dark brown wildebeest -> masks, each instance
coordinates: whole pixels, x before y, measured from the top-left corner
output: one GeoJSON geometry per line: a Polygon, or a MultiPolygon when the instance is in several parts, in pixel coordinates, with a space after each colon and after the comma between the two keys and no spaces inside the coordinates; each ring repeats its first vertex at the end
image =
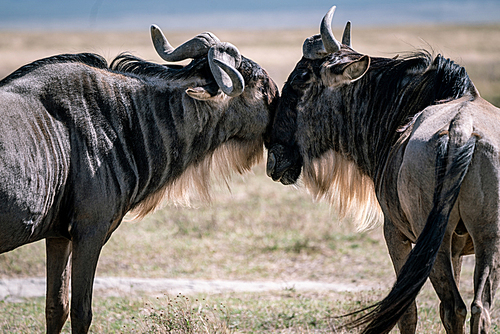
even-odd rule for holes
{"type": "Polygon", "coordinates": [[[118,56],[109,67],[104,59],[94,54],[61,55],[39,60],[20,68],[0,82],[0,197],[2,204],[0,211],[0,253],[6,252],[25,244],[46,238],[47,284],[46,317],[48,333],[59,333],[69,314],[69,280],[71,275],[71,325],[73,333],[87,333],[92,319],[91,305],[93,281],[100,250],[127,213],[132,210],[142,217],[155,208],[164,197],[171,198],[183,197],[192,185],[204,198],[208,196],[209,177],[212,171],[225,179],[231,170],[243,173],[263,157],[263,144],[277,105],[278,91],[274,82],[258,64],[240,55],[239,51],[229,43],[223,43],[210,33],[201,34],[175,49],[171,47],[159,29],[153,25],[152,35],[155,46],[163,60],[172,61],[194,58],[187,66],[153,64],[128,55],[118,56]]]}
{"type": "Polygon", "coordinates": [[[333,7],[322,20],[321,34],[306,39],[303,48],[303,57],[290,75],[283,89],[271,136],[267,172],[270,177],[285,184],[294,184],[302,172],[305,184],[315,197],[330,199],[344,214],[351,211],[362,221],[369,221],[381,212],[384,219],[384,232],[389,251],[398,277],[389,295],[367,314],[354,321],[355,325],[367,324],[363,333],[387,333],[399,322],[401,333],[415,333],[417,319],[415,299],[425,281],[429,277],[441,301],[440,314],[447,333],[463,333],[467,311],[458,289],[462,255],[475,253],[474,296],[471,309],[471,334],[486,333],[490,326],[490,309],[499,280],[500,242],[500,131],[500,110],[482,99],[464,69],[448,59],[438,56],[434,58],[424,52],[396,59],[370,57],[354,51],[350,44],[350,23],[346,28],[342,43],[338,42],[331,31],[333,7]]]}

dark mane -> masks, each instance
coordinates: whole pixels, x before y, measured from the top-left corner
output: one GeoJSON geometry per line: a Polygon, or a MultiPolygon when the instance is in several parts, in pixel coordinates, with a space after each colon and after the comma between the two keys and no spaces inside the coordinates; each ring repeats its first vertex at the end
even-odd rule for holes
{"type": "Polygon", "coordinates": [[[90,53],[81,53],[79,54],[63,54],[40,59],[28,64],[21,67],[0,81],[0,85],[5,84],[23,76],[43,66],[51,64],[64,63],[82,63],[89,66],[101,69],[106,69],[108,65],[105,59],[101,56],[96,54],[90,53]]]}
{"type": "MultiPolygon", "coordinates": [[[[352,148],[356,146],[355,142],[366,140],[372,141],[378,155],[370,157],[359,153],[351,152],[352,156],[365,174],[373,176],[374,166],[380,166],[380,162],[385,160],[392,145],[401,136],[398,130],[405,126],[420,112],[429,106],[459,98],[469,93],[474,96],[475,88],[465,69],[454,62],[439,55],[433,58],[429,52],[421,51],[398,59],[384,58],[372,58],[370,69],[364,77],[354,84],[345,86],[341,93],[345,101],[349,101],[347,109],[342,112],[346,115],[357,114],[356,118],[352,120],[354,126],[369,126],[370,132],[357,135],[365,137],[351,138],[346,145],[352,148]],[[392,134],[389,139],[386,134],[392,134]]],[[[342,151],[350,151],[346,146],[342,151]]]]}
{"type": "Polygon", "coordinates": [[[438,55],[433,59],[431,54],[425,50],[405,56],[401,59],[372,58],[371,73],[368,80],[378,80],[377,91],[385,95],[391,104],[385,104],[384,109],[391,105],[400,109],[405,109],[411,116],[428,106],[456,99],[474,91],[474,86],[465,69],[451,60],[438,55]]]}
{"type": "Polygon", "coordinates": [[[105,69],[124,74],[128,74],[143,77],[154,77],[174,79],[183,79],[192,76],[195,71],[204,67],[208,70],[207,62],[203,62],[203,58],[196,59],[186,66],[174,65],[162,65],[146,61],[127,53],[122,53],[115,58],[108,67],[107,61],[102,56],[91,53],[81,53],[79,54],[63,54],[40,59],[21,67],[0,81],[0,86],[22,77],[37,69],[46,65],[61,63],[81,63],[99,69],[105,69]]]}
{"type": "Polygon", "coordinates": [[[390,114],[399,121],[399,126],[405,126],[419,113],[426,107],[460,98],[466,94],[475,92],[474,86],[465,69],[451,60],[438,55],[433,59],[429,52],[422,51],[407,56],[399,60],[393,60],[393,62],[379,61],[375,59],[374,64],[377,74],[384,77],[383,82],[378,88],[379,92],[383,92],[383,104],[378,104],[390,110],[390,114]]]}
{"type": "Polygon", "coordinates": [[[205,58],[194,59],[192,62],[185,66],[177,65],[165,65],[149,62],[127,53],[122,53],[115,58],[110,65],[110,70],[123,74],[130,74],[143,77],[153,77],[175,79],[179,79],[186,78],[205,66],[208,70],[207,62],[202,61],[205,58]]]}

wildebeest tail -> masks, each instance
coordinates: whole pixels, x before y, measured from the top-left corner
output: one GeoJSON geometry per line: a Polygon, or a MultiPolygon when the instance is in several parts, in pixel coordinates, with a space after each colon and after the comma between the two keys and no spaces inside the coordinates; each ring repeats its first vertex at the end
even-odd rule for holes
{"type": "Polygon", "coordinates": [[[427,219],[424,229],[420,235],[406,262],[398,275],[397,280],[389,294],[380,302],[367,309],[373,308],[370,312],[351,322],[348,326],[357,327],[367,324],[363,333],[368,334],[376,334],[387,333],[392,329],[414,300],[430,274],[445,233],[446,228],[451,211],[457,199],[462,182],[472,158],[476,142],[476,137],[471,137],[463,146],[455,147],[448,145],[449,135],[444,135],[439,138],[435,171],[436,171],[436,184],[433,199],[433,207],[427,219]]]}

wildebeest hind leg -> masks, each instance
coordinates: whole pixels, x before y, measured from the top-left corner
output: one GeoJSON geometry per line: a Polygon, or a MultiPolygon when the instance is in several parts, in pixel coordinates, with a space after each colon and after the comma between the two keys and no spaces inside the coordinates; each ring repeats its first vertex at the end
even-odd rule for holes
{"type": "MultiPolygon", "coordinates": [[[[405,262],[412,248],[411,243],[393,224],[386,216],[384,222],[384,235],[388,249],[396,273],[397,275],[405,262]]],[[[398,322],[398,326],[401,334],[413,334],[416,332],[417,320],[417,310],[416,303],[414,300],[398,322]]]]}
{"type": "Polygon", "coordinates": [[[500,245],[500,241],[497,234],[493,240],[482,240],[482,243],[475,243],[476,263],[474,277],[474,299],[471,306],[471,334],[479,334],[488,333],[491,324],[490,309],[494,299],[494,295],[499,283],[499,275],[498,270],[500,258],[499,249],[500,245]]]}
{"type": "MultiPolygon", "coordinates": [[[[451,254],[451,240],[450,233],[447,232],[445,235],[432,270],[429,277],[440,300],[440,315],[447,334],[457,334],[466,333],[464,328],[467,312],[466,306],[460,295],[458,287],[459,281],[459,275],[461,262],[458,255],[452,261],[451,254]]],[[[448,224],[455,226],[451,220],[448,224]]]]}
{"type": "Polygon", "coordinates": [[[56,333],[60,333],[69,313],[69,292],[70,264],[69,257],[71,253],[71,241],[65,238],[46,238],[46,251],[47,261],[46,265],[47,279],[46,304],[46,328],[48,334],[56,333]]]}

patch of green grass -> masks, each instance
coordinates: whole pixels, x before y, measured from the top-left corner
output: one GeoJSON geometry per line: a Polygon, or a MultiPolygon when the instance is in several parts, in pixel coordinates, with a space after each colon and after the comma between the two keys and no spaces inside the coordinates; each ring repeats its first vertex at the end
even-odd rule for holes
{"type": "MultiPolygon", "coordinates": [[[[356,296],[350,293],[306,292],[297,292],[292,288],[283,290],[263,293],[233,293],[204,296],[163,296],[156,298],[147,297],[125,298],[103,298],[96,296],[93,303],[94,317],[90,333],[173,333],[180,334],[203,333],[330,333],[340,325],[340,321],[332,316],[350,311],[354,307],[365,306],[367,302],[371,302],[381,293],[365,292],[356,296]]],[[[0,327],[3,333],[21,332],[26,333],[39,333],[44,331],[43,298],[33,298],[21,303],[0,303],[3,311],[0,315],[0,327]]],[[[62,333],[70,333],[70,321],[68,319],[62,333]]]]}
{"type": "MultiPolygon", "coordinates": [[[[236,292],[216,294],[179,295],[175,296],[164,295],[156,297],[146,296],[110,297],[95,296],[93,302],[94,319],[89,333],[144,333],[153,334],[174,333],[179,334],[202,333],[335,333],[342,334],[359,332],[355,330],[347,330],[342,327],[350,320],[341,316],[374,304],[387,294],[387,290],[375,290],[356,292],[310,291],[296,291],[293,286],[282,290],[257,293],[236,292]]],[[[19,303],[10,303],[0,302],[0,333],[39,333],[44,331],[44,298],[29,298],[19,303]]],[[[445,334],[439,318],[439,304],[431,285],[427,283],[416,301],[419,309],[417,333],[445,334]]],[[[490,333],[498,333],[500,326],[500,302],[496,301],[491,313],[492,325],[490,333]]],[[[62,333],[70,333],[70,321],[68,319],[62,333]]],[[[397,328],[390,333],[400,333],[397,328]]],[[[468,319],[466,327],[470,326],[468,319]]]]}
{"type": "MultiPolygon", "coordinates": [[[[139,299],[117,298],[116,297],[100,298],[96,296],[93,303],[93,322],[91,328],[90,333],[127,333],[126,328],[136,329],[138,316],[141,309],[144,305],[143,301],[139,299]]],[[[0,329],[1,333],[41,333],[45,332],[45,298],[27,298],[25,301],[13,303],[0,301],[0,329]]],[[[63,329],[62,333],[71,333],[70,325],[70,321],[67,321],[63,329]]]]}

